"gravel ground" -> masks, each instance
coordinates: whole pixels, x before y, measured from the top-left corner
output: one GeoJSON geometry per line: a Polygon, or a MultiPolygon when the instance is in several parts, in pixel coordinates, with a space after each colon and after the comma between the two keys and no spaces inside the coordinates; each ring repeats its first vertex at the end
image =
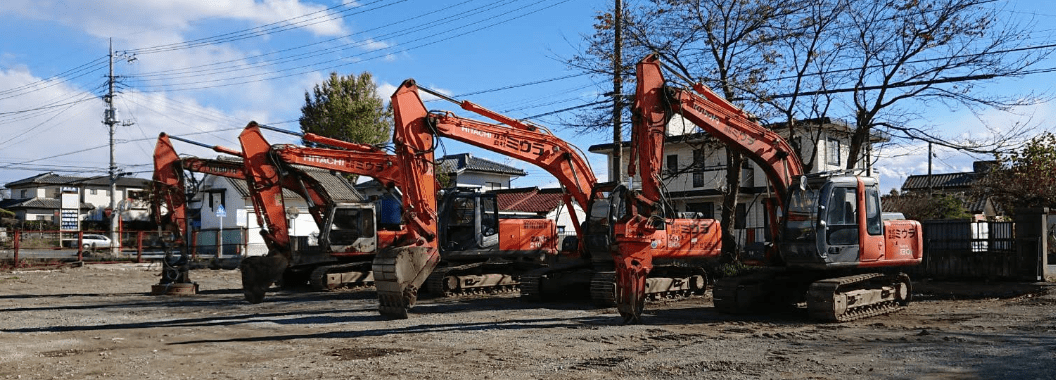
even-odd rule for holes
{"type": "Polygon", "coordinates": [[[159,279],[159,268],[146,265],[112,264],[44,271],[0,272],[0,379],[90,379],[101,378],[172,379],[347,379],[388,377],[414,379],[608,379],[621,378],[754,379],[1056,379],[1056,286],[1050,284],[916,284],[919,300],[896,314],[841,324],[821,324],[808,321],[804,310],[764,316],[728,316],[714,312],[709,297],[648,304],[644,325],[622,326],[614,309],[595,309],[576,302],[524,303],[511,296],[421,300],[408,320],[385,320],[377,315],[375,293],[369,288],[323,293],[276,291],[263,304],[251,305],[242,300],[238,271],[193,270],[191,278],[201,284],[202,294],[182,297],[149,296],[149,288],[159,279]]]}

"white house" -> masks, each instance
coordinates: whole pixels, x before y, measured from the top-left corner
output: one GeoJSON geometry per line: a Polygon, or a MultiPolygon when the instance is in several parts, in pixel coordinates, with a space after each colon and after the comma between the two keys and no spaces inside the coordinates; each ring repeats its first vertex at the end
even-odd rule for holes
{"type": "MultiPolygon", "coordinates": [[[[63,176],[48,172],[5,184],[10,193],[10,198],[0,201],[0,207],[15,212],[17,218],[22,221],[46,221],[57,225],[64,230],[75,230],[80,229],[82,221],[105,221],[108,217],[107,210],[110,204],[110,185],[108,176],[85,177],[63,176]]],[[[149,220],[149,206],[147,193],[150,187],[150,180],[126,177],[119,177],[116,182],[116,202],[123,223],[149,220]]]]}
{"type": "Polygon", "coordinates": [[[468,153],[463,153],[452,155],[448,155],[439,159],[439,170],[447,174],[455,186],[466,187],[479,187],[485,190],[507,189],[511,187],[511,181],[513,177],[522,177],[528,174],[525,171],[511,166],[480,158],[474,157],[468,153]]]}
{"type": "MultiPolygon", "coordinates": [[[[669,200],[676,212],[700,212],[704,217],[720,220],[726,167],[726,148],[719,140],[698,129],[687,121],[675,116],[670,122],[664,148],[664,171],[662,176],[669,200]]],[[[825,118],[798,121],[796,143],[800,148],[799,156],[805,165],[813,164],[807,171],[811,173],[845,169],[852,129],[846,122],[825,118]]],[[[762,202],[771,194],[765,174],[755,163],[746,158],[741,171],[741,184],[736,211],[738,223],[735,227],[738,232],[737,240],[741,244],[766,241],[768,218],[762,202]]],[[[610,178],[614,178],[612,162],[613,143],[589,146],[589,152],[608,155],[610,178]]],[[[615,168],[625,173],[630,151],[630,141],[623,141],[621,145],[623,162],[615,168]]],[[[871,150],[867,149],[864,158],[857,167],[863,170],[863,174],[868,175],[871,150]]],[[[775,132],[787,139],[789,132],[786,126],[778,124],[772,126],[775,132]]],[[[633,179],[635,187],[640,187],[640,174],[633,179]]],[[[880,141],[879,137],[874,137],[873,142],[880,141]]]]}

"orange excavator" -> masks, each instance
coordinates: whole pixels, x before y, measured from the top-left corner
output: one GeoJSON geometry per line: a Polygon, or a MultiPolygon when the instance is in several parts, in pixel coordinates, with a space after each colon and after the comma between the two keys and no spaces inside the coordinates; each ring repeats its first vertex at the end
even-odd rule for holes
{"type": "MultiPolygon", "coordinates": [[[[310,151],[300,161],[284,159],[273,151],[271,146],[264,138],[257,123],[251,121],[239,136],[245,165],[246,179],[258,219],[265,228],[260,231],[269,249],[268,255],[245,258],[241,265],[243,284],[247,299],[253,303],[261,302],[268,287],[289,271],[309,273],[308,280],[316,289],[329,289],[346,284],[365,284],[373,281],[370,269],[377,251],[392,244],[402,232],[378,230],[373,204],[335,200],[320,181],[310,175],[310,170],[319,170],[320,164],[334,159],[326,157],[322,148],[302,148],[310,151]],[[286,210],[283,189],[293,190],[308,202],[308,209],[319,228],[319,244],[326,253],[307,255],[304,249],[294,251],[285,218],[286,210]]],[[[362,157],[356,160],[344,159],[359,170],[382,176],[386,169],[398,172],[395,163],[377,154],[381,150],[370,145],[350,143],[306,133],[305,139],[359,153],[362,157]]]]}
{"type": "MultiPolygon", "coordinates": [[[[544,128],[504,116],[467,101],[459,101],[425,88],[418,87],[413,80],[406,80],[392,97],[396,125],[394,135],[397,156],[415,170],[404,171],[408,183],[432,184],[434,178],[431,169],[436,138],[449,138],[537,165],[556,177],[565,191],[564,202],[571,211],[575,201],[582,209],[601,208],[607,210],[612,204],[602,197],[609,185],[598,183],[590,167],[573,146],[556,137],[544,128]],[[427,112],[418,91],[426,92],[499,123],[495,124],[459,117],[449,112],[427,112]]],[[[536,299],[549,292],[563,293],[579,284],[588,289],[598,304],[615,303],[615,273],[609,245],[612,223],[607,217],[581,223],[572,213],[577,238],[566,242],[566,254],[554,257],[546,266],[520,275],[522,298],[536,299]]],[[[442,266],[439,274],[432,275],[436,266],[432,254],[441,248],[437,239],[422,235],[420,241],[379,254],[375,268],[382,314],[403,319],[426,280],[448,275],[442,266]],[[377,272],[379,267],[393,274],[385,280],[377,272]]],[[[652,278],[646,282],[652,294],[671,294],[705,290],[706,278],[702,268],[682,260],[677,271],[672,271],[673,278],[652,278]]],[[[426,203],[418,207],[424,215],[423,225],[436,225],[435,203],[426,203]]],[[[696,258],[696,252],[684,251],[682,255],[672,255],[676,259],[696,258]]],[[[707,233],[717,233],[717,229],[706,228],[707,233]]]]}
{"type": "MultiPolygon", "coordinates": [[[[776,196],[767,202],[772,241],[764,252],[746,258],[745,262],[765,269],[716,281],[713,293],[716,308],[723,312],[744,313],[775,305],[788,305],[805,301],[811,318],[829,321],[845,321],[888,313],[899,309],[910,301],[911,280],[904,274],[884,274],[880,269],[920,264],[922,256],[922,237],[920,223],[906,220],[884,221],[881,217],[880,198],[876,179],[842,172],[805,175],[798,156],[783,138],[753,121],[748,114],[729,103],[701,84],[687,79],[686,83],[694,83],[691,90],[667,86],[661,70],[662,64],[657,55],[650,55],[638,63],[633,140],[637,140],[637,164],[642,174],[642,193],[627,196],[627,212],[617,225],[615,257],[621,277],[620,288],[619,310],[628,321],[640,320],[641,277],[650,271],[650,262],[656,253],[642,242],[635,245],[627,242],[659,228],[673,229],[679,221],[664,218],[658,195],[659,183],[660,161],[667,123],[675,113],[690,121],[732,149],[739,151],[762,168],[776,196]]],[[[653,240],[655,245],[663,246],[664,240],[653,240]]]]}
{"type": "MultiPolygon", "coordinates": [[[[187,252],[188,238],[186,205],[189,194],[187,190],[185,171],[196,172],[235,178],[243,178],[241,162],[203,159],[192,157],[180,157],[176,152],[167,134],[160,133],[154,153],[154,167],[152,189],[154,197],[152,204],[154,218],[162,230],[171,233],[172,240],[165,242],[162,278],[152,289],[152,294],[197,294],[198,286],[189,279],[189,264],[190,258],[187,252]],[[180,253],[178,257],[174,256],[173,251],[180,253]]],[[[218,146],[213,146],[214,151],[240,157],[241,152],[218,146]]]]}
{"type": "MultiPolygon", "coordinates": [[[[533,218],[499,219],[496,195],[458,189],[447,189],[441,192],[438,211],[440,248],[443,265],[426,283],[426,291],[438,295],[508,291],[515,290],[518,284],[516,277],[519,272],[539,266],[547,257],[556,255],[556,224],[553,220],[533,218]]],[[[306,141],[334,148],[314,148],[283,144],[270,146],[273,161],[371,177],[390,190],[403,189],[405,180],[396,156],[389,154],[374,146],[347,142],[310,134],[301,134],[266,126],[250,125],[241,136],[244,146],[269,146],[260,134],[261,128],[302,137],[306,141]]],[[[414,194],[405,194],[402,198],[409,205],[423,202],[411,198],[414,194]]],[[[383,240],[387,242],[395,241],[396,232],[384,231],[394,236],[383,240]]]]}
{"type": "MultiPolygon", "coordinates": [[[[270,278],[268,285],[260,286],[244,282],[247,300],[259,303],[263,298],[263,290],[273,282],[280,279],[287,283],[299,282],[307,277],[304,273],[311,273],[312,285],[318,289],[330,289],[344,284],[370,283],[369,268],[372,257],[363,252],[373,253],[376,246],[392,240],[384,231],[375,231],[373,205],[354,202],[336,202],[322,183],[316,178],[327,178],[304,169],[291,166],[284,171],[280,180],[268,184],[277,186],[278,196],[283,189],[299,195],[313,205],[308,208],[322,233],[319,238],[321,249],[311,249],[307,243],[295,250],[288,233],[265,234],[265,241],[270,247],[288,247],[290,267],[270,278]]],[[[186,179],[183,172],[198,172],[242,180],[249,179],[245,160],[216,160],[177,156],[169,138],[212,149],[217,152],[243,158],[243,152],[224,147],[208,145],[161,133],[155,151],[155,214],[159,219],[159,224],[174,232],[182,247],[186,234],[186,179]]],[[[259,223],[277,229],[286,227],[286,210],[281,202],[260,205],[257,212],[259,223]]],[[[182,263],[165,270],[173,276],[164,275],[159,286],[174,283],[191,283],[186,278],[187,269],[186,249],[182,249],[181,260],[167,260],[182,263]]],[[[248,258],[241,263],[244,270],[248,260],[252,271],[254,258],[248,258]]],[[[259,192],[260,188],[250,186],[250,194],[259,192]]],[[[254,197],[255,207],[262,197],[254,197]]],[[[251,278],[259,274],[250,273],[251,278]]]]}

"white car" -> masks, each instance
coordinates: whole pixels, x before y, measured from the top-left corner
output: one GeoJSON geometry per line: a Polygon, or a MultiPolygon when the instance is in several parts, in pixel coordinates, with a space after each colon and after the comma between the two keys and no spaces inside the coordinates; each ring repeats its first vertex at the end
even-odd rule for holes
{"type": "Polygon", "coordinates": [[[105,235],[97,234],[84,234],[81,240],[81,244],[82,248],[86,251],[91,251],[99,249],[109,249],[111,244],[111,239],[105,235]]]}

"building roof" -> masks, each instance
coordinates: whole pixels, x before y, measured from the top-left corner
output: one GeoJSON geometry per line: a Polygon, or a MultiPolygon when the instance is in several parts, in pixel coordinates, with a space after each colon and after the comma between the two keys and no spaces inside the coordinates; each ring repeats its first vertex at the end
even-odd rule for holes
{"type": "Polygon", "coordinates": [[[446,173],[460,173],[466,171],[486,172],[490,173],[505,174],[515,176],[525,176],[528,174],[523,170],[507,165],[481,158],[474,157],[468,153],[460,153],[462,154],[448,155],[438,159],[440,170],[446,173]]]}
{"type": "Polygon", "coordinates": [[[930,175],[930,187],[929,184],[929,175],[912,175],[907,177],[902,187],[902,191],[926,190],[930,188],[938,190],[942,190],[965,189],[970,188],[979,176],[976,172],[967,172],[965,173],[956,173],[936,174],[930,175]]]}
{"type": "MultiPolygon", "coordinates": [[[[312,178],[320,183],[334,201],[341,202],[359,202],[364,199],[363,195],[353,187],[353,185],[340,175],[334,174],[327,170],[302,166],[298,165],[293,166],[303,171],[312,178]]],[[[246,181],[224,177],[239,194],[244,198],[250,195],[246,181]]],[[[293,199],[301,198],[298,194],[288,189],[282,189],[284,198],[293,199]]]]}
{"type": "Polygon", "coordinates": [[[552,211],[563,204],[563,194],[560,188],[556,188],[540,189],[536,187],[522,188],[504,189],[491,191],[496,194],[499,205],[499,209],[503,211],[516,211],[538,213],[548,213],[552,211]]]}
{"type": "MultiPolygon", "coordinates": [[[[8,199],[0,200],[0,208],[11,210],[18,209],[53,209],[57,210],[61,208],[61,200],[53,198],[41,198],[36,198],[8,199]]],[[[80,203],[80,209],[93,209],[96,207],[89,203],[80,203]]]]}
{"type": "MultiPolygon", "coordinates": [[[[44,185],[73,186],[87,185],[104,187],[109,185],[109,178],[107,175],[91,177],[67,176],[57,175],[52,172],[47,172],[30,177],[5,184],[6,188],[28,187],[44,185]]],[[[119,177],[116,183],[118,187],[148,188],[151,182],[150,180],[131,177],[119,177]]]]}

